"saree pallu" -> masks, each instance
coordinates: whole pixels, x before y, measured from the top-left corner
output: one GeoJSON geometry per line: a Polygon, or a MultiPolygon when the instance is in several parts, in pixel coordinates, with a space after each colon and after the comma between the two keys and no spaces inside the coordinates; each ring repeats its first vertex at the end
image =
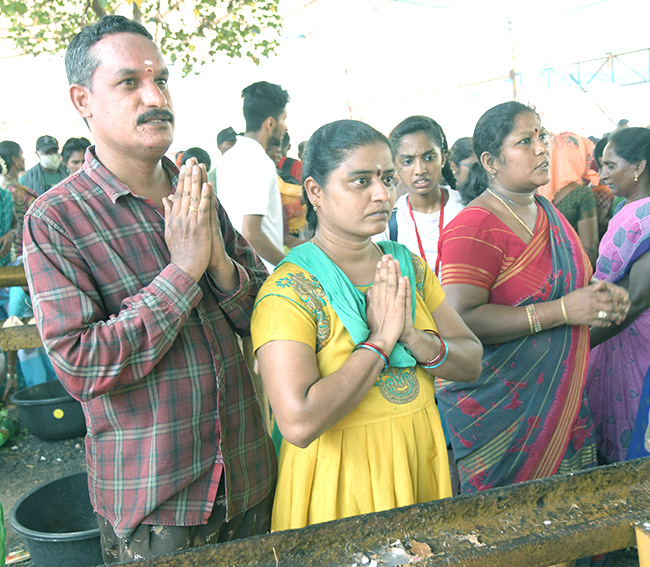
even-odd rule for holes
{"type": "MultiPolygon", "coordinates": [[[[604,464],[625,460],[643,395],[644,381],[650,365],[650,310],[646,310],[620,333],[592,349],[586,388],[594,422],[599,461],[604,464]]],[[[626,204],[612,218],[607,232],[601,241],[595,277],[615,284],[627,275],[637,259],[650,250],[650,197],[626,204]]]]}
{"type": "MultiPolygon", "coordinates": [[[[461,491],[467,493],[548,476],[595,465],[595,449],[590,418],[584,390],[589,350],[589,331],[586,326],[561,326],[496,345],[484,345],[483,371],[475,384],[453,383],[438,379],[437,397],[441,414],[447,421],[451,432],[453,449],[461,480],[461,491]]],[[[556,300],[576,289],[588,285],[592,270],[575,233],[568,223],[545,198],[537,197],[539,211],[533,239],[526,245],[493,214],[475,207],[466,209],[451,223],[442,238],[443,284],[463,283],[487,288],[490,292],[489,303],[517,306],[556,300]],[[490,255],[489,249],[500,250],[492,259],[503,259],[499,266],[482,265],[490,255]],[[487,253],[481,255],[482,245],[487,253]]]]}

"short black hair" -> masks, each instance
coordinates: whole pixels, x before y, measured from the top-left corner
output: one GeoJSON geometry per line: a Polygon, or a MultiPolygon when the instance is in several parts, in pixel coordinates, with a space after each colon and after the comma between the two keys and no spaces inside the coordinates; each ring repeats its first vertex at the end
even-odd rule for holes
{"type": "Polygon", "coordinates": [[[298,155],[300,160],[302,160],[307,144],[307,143],[306,139],[305,141],[301,141],[298,146],[298,155]]]}
{"type": "Polygon", "coordinates": [[[90,88],[93,75],[100,63],[99,59],[91,52],[91,48],[106,36],[119,33],[130,33],[142,35],[153,41],[152,36],[144,26],[132,20],[119,15],[108,15],[102,17],[94,24],[83,27],[79,33],[73,38],[68,46],[65,57],[66,72],[69,84],[77,84],[90,88]]]}
{"type": "Polygon", "coordinates": [[[91,142],[85,137],[78,138],[71,138],[66,141],[62,148],[61,152],[62,162],[67,163],[69,159],[74,152],[79,151],[85,152],[86,148],[90,146],[91,142]]]}
{"type": "Polygon", "coordinates": [[[189,159],[193,157],[195,158],[199,164],[204,164],[209,172],[211,168],[211,159],[208,152],[198,147],[193,147],[186,150],[183,154],[182,161],[182,165],[189,159]]]}
{"type": "Polygon", "coordinates": [[[246,124],[246,132],[256,132],[260,130],[264,121],[269,117],[273,117],[277,120],[285,109],[290,99],[288,93],[280,85],[269,83],[265,81],[260,81],[248,86],[242,91],[243,105],[243,112],[246,124]]]}
{"type": "Polygon", "coordinates": [[[288,131],[287,130],[284,134],[282,141],[282,147],[284,148],[288,148],[290,145],[290,136],[288,131]]]}

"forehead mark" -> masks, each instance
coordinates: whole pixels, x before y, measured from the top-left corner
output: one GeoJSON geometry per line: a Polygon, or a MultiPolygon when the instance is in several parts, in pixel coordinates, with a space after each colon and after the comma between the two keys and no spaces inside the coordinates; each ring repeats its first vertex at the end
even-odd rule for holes
{"type": "Polygon", "coordinates": [[[153,65],[153,61],[146,59],[148,60],[144,60],[144,65],[147,66],[146,71],[148,73],[153,73],[153,70],[151,66],[153,65]]]}

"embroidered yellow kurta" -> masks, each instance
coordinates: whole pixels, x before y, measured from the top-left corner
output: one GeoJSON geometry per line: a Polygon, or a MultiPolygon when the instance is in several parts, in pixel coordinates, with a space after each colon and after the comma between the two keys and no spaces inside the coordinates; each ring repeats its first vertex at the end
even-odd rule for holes
{"type": "MultiPolygon", "coordinates": [[[[452,496],[445,439],[434,397],[434,380],[420,366],[409,368],[389,368],[383,372],[361,403],[347,416],[303,450],[283,440],[279,458],[279,473],[272,518],[272,530],[278,531],[452,496]]],[[[338,370],[351,354],[355,344],[332,308],[319,282],[312,275],[288,262],[279,267],[265,283],[260,292],[251,325],[254,350],[272,340],[292,340],[302,342],[314,348],[321,377],[338,370]]],[[[445,298],[438,279],[421,259],[413,255],[417,290],[415,327],[421,329],[436,329],[431,314],[445,298]]]]}

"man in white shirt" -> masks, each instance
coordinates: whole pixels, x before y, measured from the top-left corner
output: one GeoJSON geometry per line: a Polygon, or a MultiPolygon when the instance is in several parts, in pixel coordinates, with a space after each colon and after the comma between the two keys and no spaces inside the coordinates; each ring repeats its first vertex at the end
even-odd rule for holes
{"type": "Polygon", "coordinates": [[[250,243],[271,272],[284,256],[284,229],[281,200],[275,165],[265,151],[272,142],[280,142],[287,130],[286,121],[287,114],[286,106],[289,101],[289,94],[278,85],[262,81],[246,87],[242,92],[244,117],[246,122],[246,133],[242,136],[237,136],[237,142],[223,157],[217,171],[217,185],[220,202],[226,210],[233,225],[250,243]]]}

